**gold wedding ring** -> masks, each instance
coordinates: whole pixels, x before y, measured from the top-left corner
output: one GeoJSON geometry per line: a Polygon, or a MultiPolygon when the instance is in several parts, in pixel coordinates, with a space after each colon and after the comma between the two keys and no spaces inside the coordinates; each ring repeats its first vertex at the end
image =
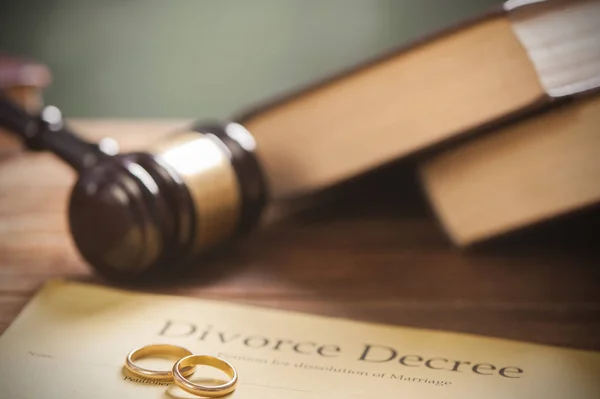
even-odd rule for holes
{"type": "Polygon", "coordinates": [[[237,373],[233,366],[226,361],[212,356],[204,355],[189,355],[176,362],[172,370],[173,379],[176,385],[185,391],[194,395],[211,398],[224,396],[232,392],[236,389],[238,381],[237,373]],[[198,365],[204,365],[216,368],[224,372],[230,377],[229,381],[223,384],[211,386],[196,384],[187,379],[183,371],[191,367],[193,368],[198,365]]]}
{"type": "MultiPolygon", "coordinates": [[[[125,368],[132,373],[137,376],[155,380],[171,381],[173,378],[172,370],[165,371],[159,370],[155,370],[143,368],[135,364],[135,361],[143,358],[154,357],[168,357],[176,360],[190,356],[193,353],[183,347],[167,344],[154,344],[132,350],[126,357],[125,368]]],[[[195,370],[195,366],[187,367],[182,366],[178,371],[178,375],[187,377],[193,374],[195,370]]]]}

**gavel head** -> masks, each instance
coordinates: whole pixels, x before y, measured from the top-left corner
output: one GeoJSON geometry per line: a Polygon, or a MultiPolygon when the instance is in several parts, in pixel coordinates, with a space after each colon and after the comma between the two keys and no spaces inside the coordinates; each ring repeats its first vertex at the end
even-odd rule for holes
{"type": "Polygon", "coordinates": [[[195,125],[187,131],[174,132],[146,151],[112,156],[101,159],[94,166],[82,170],[71,194],[69,205],[69,223],[74,241],[83,257],[103,275],[112,280],[128,281],[170,271],[191,264],[199,255],[251,230],[258,221],[267,198],[266,184],[258,161],[254,152],[255,142],[250,133],[238,123],[225,122],[195,125]]]}

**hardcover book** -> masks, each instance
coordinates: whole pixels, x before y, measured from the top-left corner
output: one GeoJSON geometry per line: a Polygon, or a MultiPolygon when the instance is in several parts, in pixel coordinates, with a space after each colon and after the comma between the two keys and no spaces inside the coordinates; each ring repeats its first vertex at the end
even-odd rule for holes
{"type": "Polygon", "coordinates": [[[450,146],[427,156],[420,164],[419,171],[426,193],[442,225],[453,242],[459,246],[467,246],[524,228],[595,207],[600,203],[598,179],[600,172],[600,133],[597,128],[599,124],[600,46],[600,2],[592,0],[577,1],[543,1],[524,6],[522,1],[509,1],[504,6],[511,11],[515,32],[524,44],[548,98],[552,98],[556,107],[505,123],[481,135],[469,138],[462,143],[450,146]]]}
{"type": "Polygon", "coordinates": [[[238,115],[235,119],[246,127],[255,137],[259,156],[274,198],[278,199],[316,192],[392,162],[453,141],[492,125],[550,107],[569,98],[593,91],[600,85],[600,48],[597,44],[600,2],[593,0],[550,0],[546,1],[510,1],[486,14],[412,43],[305,89],[238,115]]]}

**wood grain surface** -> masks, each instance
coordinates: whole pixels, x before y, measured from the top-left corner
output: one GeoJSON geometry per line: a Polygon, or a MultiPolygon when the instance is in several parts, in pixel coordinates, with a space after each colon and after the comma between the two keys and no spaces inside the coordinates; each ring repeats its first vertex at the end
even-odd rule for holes
{"type": "MultiPolygon", "coordinates": [[[[129,288],[135,290],[210,298],[382,323],[469,333],[577,348],[600,350],[600,257],[599,212],[595,210],[527,230],[466,251],[453,248],[436,222],[422,196],[410,162],[372,174],[339,188],[325,201],[295,214],[268,224],[247,238],[198,263],[198,267],[189,274],[129,288]]],[[[68,168],[48,154],[25,154],[13,146],[0,144],[0,333],[4,331],[40,286],[49,279],[58,278],[109,284],[95,276],[76,252],[68,233],[65,213],[70,187],[76,177],[68,168]]],[[[95,138],[112,131],[126,149],[142,145],[178,126],[182,122],[161,122],[77,121],[76,128],[95,138]]]]}

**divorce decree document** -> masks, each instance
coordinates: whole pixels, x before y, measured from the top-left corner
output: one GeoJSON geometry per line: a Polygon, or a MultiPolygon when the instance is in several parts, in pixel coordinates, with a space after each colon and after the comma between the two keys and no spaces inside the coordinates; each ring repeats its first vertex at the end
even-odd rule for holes
{"type": "MultiPolygon", "coordinates": [[[[40,290],[0,339],[0,399],[85,398],[194,398],[169,382],[154,381],[128,374],[123,367],[126,356],[133,349],[152,344],[171,344],[183,347],[194,353],[216,356],[228,361],[239,373],[239,386],[227,397],[242,399],[382,398],[513,399],[600,399],[600,354],[469,335],[372,324],[207,300],[179,297],[141,294],[78,283],[52,281],[40,290]]],[[[190,380],[216,381],[227,380],[214,369],[199,366],[190,380]]],[[[162,359],[167,370],[175,361],[162,359]]]]}

